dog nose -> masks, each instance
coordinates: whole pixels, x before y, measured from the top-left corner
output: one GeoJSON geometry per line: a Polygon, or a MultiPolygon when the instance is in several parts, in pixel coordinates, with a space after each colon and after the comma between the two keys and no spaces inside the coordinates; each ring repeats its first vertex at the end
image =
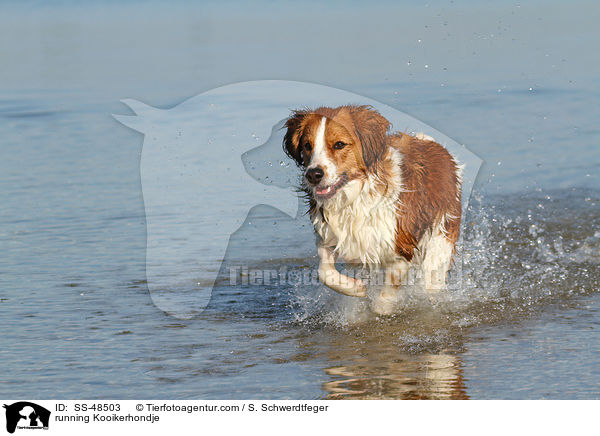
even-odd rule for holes
{"type": "Polygon", "coordinates": [[[313,185],[317,185],[320,182],[324,175],[324,173],[321,167],[313,167],[315,168],[310,168],[306,171],[305,176],[308,182],[313,185]]]}

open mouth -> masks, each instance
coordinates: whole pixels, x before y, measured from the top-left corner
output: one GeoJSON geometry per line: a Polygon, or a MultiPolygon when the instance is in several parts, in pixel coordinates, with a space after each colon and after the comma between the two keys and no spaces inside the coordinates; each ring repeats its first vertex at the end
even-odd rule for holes
{"type": "Polygon", "coordinates": [[[333,184],[326,187],[314,187],[314,194],[317,200],[325,200],[330,198],[334,196],[337,191],[341,188],[348,182],[348,178],[345,173],[340,176],[339,180],[333,184]]]}

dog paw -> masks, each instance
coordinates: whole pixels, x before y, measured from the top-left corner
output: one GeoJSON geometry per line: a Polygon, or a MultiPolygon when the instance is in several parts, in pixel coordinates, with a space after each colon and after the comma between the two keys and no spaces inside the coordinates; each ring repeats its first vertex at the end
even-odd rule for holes
{"type": "Polygon", "coordinates": [[[379,315],[389,315],[393,314],[396,308],[398,301],[398,296],[396,292],[391,292],[385,289],[383,289],[379,295],[371,302],[371,308],[373,312],[379,315]]]}
{"type": "Polygon", "coordinates": [[[336,270],[331,274],[320,273],[320,278],[323,278],[323,283],[333,290],[341,294],[354,297],[366,297],[366,285],[362,280],[353,278],[340,274],[336,270]]]}
{"type": "Polygon", "coordinates": [[[366,293],[367,289],[365,284],[362,280],[358,279],[354,279],[349,277],[345,277],[344,285],[337,289],[341,293],[348,296],[357,297],[366,297],[366,293]]]}
{"type": "Polygon", "coordinates": [[[367,290],[366,285],[362,280],[358,279],[351,279],[351,287],[352,295],[350,296],[361,297],[366,297],[366,292],[367,290]]]}
{"type": "Polygon", "coordinates": [[[378,315],[384,316],[393,314],[395,310],[396,305],[395,301],[383,298],[380,296],[371,302],[371,310],[378,315]]]}

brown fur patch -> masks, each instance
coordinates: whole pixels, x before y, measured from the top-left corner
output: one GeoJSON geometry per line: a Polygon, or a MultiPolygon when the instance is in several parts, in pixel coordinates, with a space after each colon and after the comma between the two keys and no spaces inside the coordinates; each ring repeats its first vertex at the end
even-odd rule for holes
{"type": "Polygon", "coordinates": [[[396,243],[398,253],[410,261],[414,255],[414,251],[425,232],[433,228],[441,222],[446,231],[446,238],[454,245],[458,239],[460,230],[461,206],[459,184],[457,173],[458,169],[455,162],[446,149],[437,143],[432,141],[421,140],[409,135],[397,134],[389,137],[389,144],[400,152],[403,158],[401,166],[403,190],[400,195],[396,243]]]}
{"type": "Polygon", "coordinates": [[[286,122],[285,126],[287,130],[283,142],[283,146],[285,153],[295,161],[299,166],[303,165],[300,147],[300,138],[303,130],[302,125],[306,116],[312,112],[308,110],[298,110],[293,112],[286,122]]]}

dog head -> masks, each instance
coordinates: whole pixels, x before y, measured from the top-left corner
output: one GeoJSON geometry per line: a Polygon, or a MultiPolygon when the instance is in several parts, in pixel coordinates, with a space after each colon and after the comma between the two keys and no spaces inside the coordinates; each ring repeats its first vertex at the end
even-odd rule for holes
{"type": "Polygon", "coordinates": [[[284,125],[287,129],[283,142],[284,150],[304,171],[304,178],[309,191],[317,202],[324,202],[333,197],[345,186],[350,183],[359,183],[365,179],[369,172],[375,172],[379,161],[385,152],[386,146],[386,134],[390,124],[387,120],[371,107],[350,105],[333,108],[322,107],[314,110],[295,110],[284,125]]]}

